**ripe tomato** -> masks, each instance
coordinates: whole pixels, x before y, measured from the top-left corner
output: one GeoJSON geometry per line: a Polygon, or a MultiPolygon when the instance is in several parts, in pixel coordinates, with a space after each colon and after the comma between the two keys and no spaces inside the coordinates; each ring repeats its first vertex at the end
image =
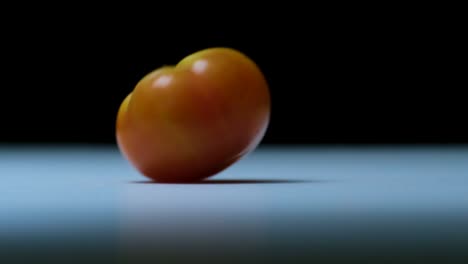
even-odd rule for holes
{"type": "Polygon", "coordinates": [[[144,175],[158,182],[185,182],[196,181],[213,176],[231,165],[256,148],[264,136],[270,120],[270,95],[267,82],[258,66],[249,58],[239,51],[228,48],[209,48],[192,54],[184,58],[176,66],[164,66],[149,73],[138,82],[133,90],[123,101],[117,114],[116,135],[119,148],[128,161],[144,175]]]}

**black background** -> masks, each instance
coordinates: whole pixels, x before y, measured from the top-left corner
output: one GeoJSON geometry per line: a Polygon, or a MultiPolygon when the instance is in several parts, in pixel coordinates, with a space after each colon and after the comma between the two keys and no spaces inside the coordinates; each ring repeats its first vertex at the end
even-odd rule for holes
{"type": "Polygon", "coordinates": [[[287,19],[281,15],[240,23],[240,19],[226,23],[208,18],[207,22],[157,19],[140,20],[131,18],[113,19],[90,14],[73,16],[65,13],[57,17],[42,17],[3,27],[2,69],[0,142],[54,142],[113,143],[116,113],[122,99],[131,91],[138,80],[151,70],[166,64],[175,64],[186,55],[204,48],[222,46],[238,49],[256,61],[269,81],[272,95],[272,118],[269,129],[264,139],[265,143],[311,144],[334,143],[468,143],[468,130],[465,125],[467,108],[464,91],[467,87],[463,67],[466,63],[459,52],[462,36],[447,22],[441,25],[440,21],[391,15],[381,19],[379,13],[372,17],[355,15],[296,16],[287,19]]]}

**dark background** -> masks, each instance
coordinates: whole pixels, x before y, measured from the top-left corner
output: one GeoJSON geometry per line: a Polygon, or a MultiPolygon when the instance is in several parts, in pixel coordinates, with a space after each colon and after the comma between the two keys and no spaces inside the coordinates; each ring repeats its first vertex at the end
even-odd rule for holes
{"type": "Polygon", "coordinates": [[[74,16],[66,13],[58,17],[43,17],[10,27],[6,23],[3,31],[2,70],[0,142],[113,143],[116,112],[122,99],[131,91],[138,80],[150,71],[165,64],[174,64],[188,54],[208,47],[225,46],[240,50],[255,60],[264,72],[269,82],[272,95],[272,119],[264,143],[292,144],[405,143],[468,143],[468,130],[465,125],[467,108],[463,91],[466,87],[465,72],[461,66],[467,64],[459,52],[462,36],[448,22],[390,15],[382,19],[379,13],[372,17],[331,15],[320,17],[294,16],[289,20],[281,16],[242,23],[225,23],[207,18],[207,22],[156,19],[142,20],[126,19],[114,20],[96,15],[74,16]]]}

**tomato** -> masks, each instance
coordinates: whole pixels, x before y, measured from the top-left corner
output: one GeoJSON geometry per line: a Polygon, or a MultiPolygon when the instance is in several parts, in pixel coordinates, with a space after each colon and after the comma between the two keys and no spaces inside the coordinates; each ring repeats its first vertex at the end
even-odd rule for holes
{"type": "Polygon", "coordinates": [[[124,99],[117,114],[116,131],[117,144],[125,158],[143,175],[157,182],[187,182],[198,181],[215,175],[227,168],[255,149],[264,137],[270,120],[271,104],[269,88],[265,76],[254,61],[239,51],[230,48],[216,47],[202,50],[185,57],[176,65],[161,67],[149,73],[138,82],[131,93],[124,99]]]}

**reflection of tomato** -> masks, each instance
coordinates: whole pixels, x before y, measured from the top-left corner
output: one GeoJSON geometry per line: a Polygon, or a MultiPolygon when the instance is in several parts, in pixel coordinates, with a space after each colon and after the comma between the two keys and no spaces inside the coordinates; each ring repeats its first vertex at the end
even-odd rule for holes
{"type": "Polygon", "coordinates": [[[158,182],[184,182],[201,180],[222,171],[246,154],[256,148],[266,132],[270,116],[270,95],[267,83],[261,71],[253,61],[238,51],[227,48],[211,48],[194,53],[180,61],[176,66],[164,66],[143,77],[132,92],[124,100],[118,112],[116,134],[119,147],[124,156],[144,175],[158,182]]]}

